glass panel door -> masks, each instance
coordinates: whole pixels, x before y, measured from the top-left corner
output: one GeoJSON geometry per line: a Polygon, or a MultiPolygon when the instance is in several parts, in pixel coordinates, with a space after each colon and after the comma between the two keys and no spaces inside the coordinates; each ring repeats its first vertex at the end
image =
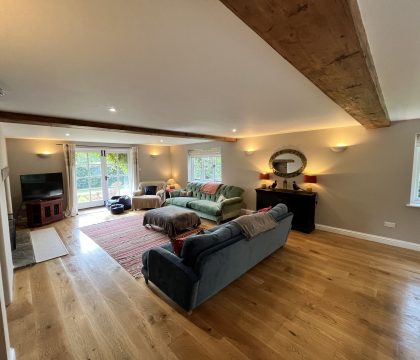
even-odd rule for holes
{"type": "Polygon", "coordinates": [[[114,196],[130,195],[129,174],[128,150],[107,150],[105,158],[106,160],[106,197],[110,198],[114,196]]]}
{"type": "Polygon", "coordinates": [[[80,209],[104,205],[107,200],[114,196],[129,195],[131,187],[129,183],[129,151],[126,149],[115,149],[109,150],[97,148],[94,149],[80,148],[76,152],[76,174],[77,188],[78,208],[80,209]]]}
{"type": "Polygon", "coordinates": [[[101,150],[91,149],[93,150],[86,150],[76,151],[76,172],[77,194],[79,209],[90,207],[103,205],[105,199],[103,189],[102,161],[101,150]]]}

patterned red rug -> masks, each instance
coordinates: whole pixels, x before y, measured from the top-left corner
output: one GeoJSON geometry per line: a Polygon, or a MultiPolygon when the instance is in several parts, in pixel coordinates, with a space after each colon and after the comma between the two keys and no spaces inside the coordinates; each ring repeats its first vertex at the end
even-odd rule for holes
{"type": "Polygon", "coordinates": [[[135,278],[141,277],[142,258],[141,257],[144,252],[151,248],[165,244],[171,241],[169,237],[165,234],[155,230],[143,227],[143,215],[138,216],[126,216],[120,219],[112,220],[79,228],[101,247],[135,278]]]}

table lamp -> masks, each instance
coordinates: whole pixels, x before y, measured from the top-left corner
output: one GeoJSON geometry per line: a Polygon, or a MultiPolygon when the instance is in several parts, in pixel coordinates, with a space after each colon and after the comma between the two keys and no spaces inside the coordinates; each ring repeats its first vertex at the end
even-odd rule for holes
{"type": "MultiPolygon", "coordinates": [[[[313,175],[304,175],[304,183],[308,184],[312,184],[317,183],[317,176],[313,175]]],[[[311,192],[312,192],[312,185],[311,187],[310,185],[306,187],[306,191],[311,192]]]]}
{"type": "Polygon", "coordinates": [[[167,180],[167,185],[169,189],[175,189],[176,181],[172,178],[171,178],[167,180]]]}
{"type": "Polygon", "coordinates": [[[266,181],[270,179],[270,174],[265,172],[264,173],[260,173],[259,175],[259,179],[262,180],[261,187],[262,189],[266,189],[267,188],[267,184],[266,181]]]}

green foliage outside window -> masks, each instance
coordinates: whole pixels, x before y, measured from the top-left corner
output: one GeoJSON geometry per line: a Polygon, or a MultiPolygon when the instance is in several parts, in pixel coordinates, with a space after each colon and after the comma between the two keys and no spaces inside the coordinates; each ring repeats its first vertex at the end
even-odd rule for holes
{"type": "Polygon", "coordinates": [[[222,182],[222,161],[220,155],[211,155],[207,156],[190,156],[190,173],[191,181],[198,181],[207,182],[211,181],[222,182]]]}

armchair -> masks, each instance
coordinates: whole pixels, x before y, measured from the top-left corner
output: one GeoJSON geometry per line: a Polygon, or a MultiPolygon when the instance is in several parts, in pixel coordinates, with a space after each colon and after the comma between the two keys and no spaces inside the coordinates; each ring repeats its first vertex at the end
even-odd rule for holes
{"type": "Polygon", "coordinates": [[[140,182],[138,190],[133,192],[132,201],[132,208],[133,210],[149,208],[159,208],[165,202],[166,198],[166,181],[148,181],[146,182],[140,182]],[[157,190],[156,195],[149,195],[145,194],[145,188],[148,186],[156,186],[157,190]]]}

